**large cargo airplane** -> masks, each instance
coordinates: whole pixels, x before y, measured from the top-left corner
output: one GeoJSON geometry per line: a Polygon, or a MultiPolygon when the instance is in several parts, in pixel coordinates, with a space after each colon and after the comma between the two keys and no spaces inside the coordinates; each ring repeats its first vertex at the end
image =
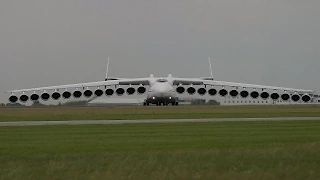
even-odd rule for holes
{"type": "Polygon", "coordinates": [[[223,97],[229,95],[232,97],[248,98],[250,96],[255,99],[256,98],[279,100],[287,101],[291,100],[295,102],[301,101],[306,103],[311,101],[314,91],[310,90],[299,89],[280,87],[249,84],[220,81],[213,80],[210,58],[209,61],[211,73],[211,77],[207,78],[180,78],[174,77],[170,74],[165,78],[154,77],[152,74],[148,77],[144,78],[108,78],[109,61],[108,57],[108,63],[106,77],[104,81],[54,86],[6,91],[12,95],[8,98],[11,103],[15,103],[20,100],[23,104],[29,100],[34,101],[38,101],[40,98],[45,101],[50,99],[57,100],[61,98],[68,99],[72,96],[75,98],[79,98],[83,96],[87,98],[94,97],[99,97],[105,94],[107,96],[111,96],[115,94],[120,95],[127,93],[128,95],[139,94],[146,94],[146,98],[143,105],[148,106],[150,104],[154,104],[158,106],[171,104],[174,106],[179,104],[177,95],[182,94],[186,92],[191,95],[198,93],[200,95],[204,95],[207,93],[211,96],[219,95],[223,97]],[[225,87],[231,87],[233,90],[228,91],[225,87]],[[251,92],[247,91],[248,88],[254,89],[251,92]],[[272,94],[265,90],[273,90],[272,94]],[[256,90],[261,89],[261,94],[256,90]],[[20,92],[20,96],[15,95],[20,92]],[[125,85],[130,87],[123,88],[125,85]],[[201,86],[196,89],[195,86],[201,86]],[[139,86],[136,88],[132,87],[134,86],[139,86]],[[216,89],[220,86],[220,90],[216,89]]]}

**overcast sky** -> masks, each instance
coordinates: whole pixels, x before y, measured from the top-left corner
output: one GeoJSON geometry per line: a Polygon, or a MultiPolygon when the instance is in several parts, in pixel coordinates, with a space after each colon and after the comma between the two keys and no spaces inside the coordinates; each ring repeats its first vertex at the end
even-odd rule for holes
{"type": "Polygon", "coordinates": [[[174,76],[187,77],[201,77],[210,75],[208,67],[207,56],[211,57],[213,65],[214,77],[218,80],[310,89],[320,91],[319,71],[320,67],[320,0],[312,0],[210,0],[103,0],[0,0],[0,102],[7,102],[8,95],[3,92],[7,90],[104,80],[107,57],[111,57],[110,76],[121,77],[145,77],[152,73],[158,76],[166,76],[171,72],[174,76]]]}

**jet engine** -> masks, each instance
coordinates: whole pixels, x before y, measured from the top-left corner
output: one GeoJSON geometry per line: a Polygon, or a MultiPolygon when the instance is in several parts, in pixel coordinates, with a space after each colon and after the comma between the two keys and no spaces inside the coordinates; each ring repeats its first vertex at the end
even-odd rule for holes
{"type": "Polygon", "coordinates": [[[14,103],[16,103],[18,101],[18,97],[14,95],[13,95],[9,97],[9,102],[14,103]]]}
{"type": "Polygon", "coordinates": [[[272,93],[270,97],[271,97],[272,100],[278,100],[280,96],[278,93],[274,92],[275,93],[272,93]]]}
{"type": "Polygon", "coordinates": [[[136,90],[134,89],[136,88],[130,87],[126,89],[128,90],[126,91],[128,95],[130,95],[134,94],[136,90]]]}
{"type": "Polygon", "coordinates": [[[140,88],[139,86],[137,90],[139,94],[144,94],[146,92],[146,88],[142,86],[140,86],[140,88]]]}
{"type": "Polygon", "coordinates": [[[281,95],[281,99],[284,101],[288,101],[290,99],[290,95],[286,93],[285,93],[281,95]]]}
{"type": "Polygon", "coordinates": [[[90,90],[88,89],[84,91],[84,95],[86,98],[90,98],[93,94],[94,93],[90,90]]]}
{"type": "Polygon", "coordinates": [[[25,102],[29,100],[29,97],[26,95],[21,95],[19,99],[20,99],[20,101],[24,103],[25,102]]]}
{"type": "Polygon", "coordinates": [[[239,93],[237,90],[232,90],[229,92],[230,96],[235,97],[237,97],[239,93]]]}
{"type": "Polygon", "coordinates": [[[210,88],[208,92],[209,94],[209,95],[213,96],[217,94],[217,90],[213,88],[211,90],[210,88]]]}
{"type": "Polygon", "coordinates": [[[103,95],[103,91],[100,89],[96,89],[98,90],[95,90],[94,94],[98,97],[102,96],[103,95]]]}
{"type": "Polygon", "coordinates": [[[61,96],[61,94],[57,92],[54,92],[51,96],[53,100],[58,100],[61,96]]]}
{"type": "Polygon", "coordinates": [[[219,92],[219,95],[223,97],[225,97],[228,93],[229,92],[225,89],[221,89],[219,92]]]}
{"type": "Polygon", "coordinates": [[[50,97],[51,96],[47,93],[43,93],[41,96],[41,99],[45,101],[47,101],[50,97]]]}
{"type": "Polygon", "coordinates": [[[73,96],[76,98],[80,98],[82,96],[82,92],[77,90],[78,91],[74,91],[73,94],[73,96]]]}
{"type": "Polygon", "coordinates": [[[262,92],[260,95],[262,99],[268,99],[270,95],[269,94],[268,92],[262,92]]]}
{"type": "Polygon", "coordinates": [[[300,100],[300,95],[296,93],[292,95],[291,98],[294,102],[296,102],[300,100]]]}
{"type": "Polygon", "coordinates": [[[203,95],[205,95],[207,91],[205,88],[199,88],[198,90],[198,94],[203,95]]]}
{"type": "Polygon", "coordinates": [[[304,94],[301,99],[302,99],[303,102],[308,102],[312,99],[311,98],[309,94],[304,94]]]}
{"type": "Polygon", "coordinates": [[[180,86],[176,88],[176,93],[177,91],[180,95],[181,94],[185,92],[185,88],[181,86],[180,86]]]}
{"type": "Polygon", "coordinates": [[[249,92],[245,90],[244,90],[240,92],[240,96],[243,98],[247,98],[249,96],[249,92]]]}
{"type": "Polygon", "coordinates": [[[118,88],[117,90],[116,88],[116,94],[119,96],[123,95],[125,92],[126,91],[122,88],[118,88]]]}
{"type": "Polygon", "coordinates": [[[69,99],[71,97],[71,93],[69,91],[65,91],[64,93],[63,91],[62,97],[65,99],[69,99]]]}
{"type": "Polygon", "coordinates": [[[196,91],[194,87],[189,87],[187,90],[187,92],[191,95],[193,95],[196,91]]]}
{"type": "Polygon", "coordinates": [[[107,89],[105,92],[107,96],[112,96],[114,94],[114,90],[112,89],[107,89]]]}
{"type": "Polygon", "coordinates": [[[30,97],[31,101],[38,101],[39,99],[39,95],[37,94],[32,94],[30,97]]]}
{"type": "Polygon", "coordinates": [[[254,91],[250,93],[250,96],[255,99],[259,97],[259,93],[256,91],[254,91]]]}

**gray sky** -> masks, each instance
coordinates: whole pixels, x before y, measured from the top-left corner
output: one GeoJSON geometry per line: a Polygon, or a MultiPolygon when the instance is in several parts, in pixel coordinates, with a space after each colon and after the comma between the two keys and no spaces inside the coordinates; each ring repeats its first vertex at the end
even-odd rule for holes
{"type": "Polygon", "coordinates": [[[174,76],[187,77],[198,77],[209,76],[207,57],[211,57],[213,65],[214,76],[218,80],[311,89],[320,91],[319,73],[320,63],[320,19],[320,0],[266,0],[262,1],[252,0],[163,0],[159,1],[149,0],[43,0],[0,0],[0,102],[7,102],[8,94],[2,93],[6,90],[75,83],[104,80],[107,57],[111,57],[110,75],[118,77],[144,77],[152,73],[158,76],[166,76],[171,72],[174,76]]]}

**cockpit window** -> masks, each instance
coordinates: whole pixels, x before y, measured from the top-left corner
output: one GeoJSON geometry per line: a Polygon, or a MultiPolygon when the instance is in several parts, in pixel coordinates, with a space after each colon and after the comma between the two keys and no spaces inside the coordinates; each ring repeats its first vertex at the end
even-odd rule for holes
{"type": "Polygon", "coordinates": [[[169,82],[165,79],[158,79],[157,82],[169,82]]]}

